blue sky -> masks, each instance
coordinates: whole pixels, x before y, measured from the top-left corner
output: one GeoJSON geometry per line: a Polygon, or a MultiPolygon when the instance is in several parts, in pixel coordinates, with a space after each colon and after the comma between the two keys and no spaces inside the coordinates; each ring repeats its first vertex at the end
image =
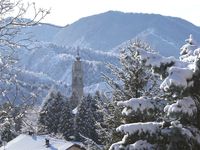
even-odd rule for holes
{"type": "Polygon", "coordinates": [[[191,1],[185,0],[24,0],[24,2],[35,2],[38,7],[47,8],[51,8],[51,14],[47,16],[43,22],[45,22],[63,26],[71,23],[79,19],[79,18],[96,14],[110,10],[114,10],[126,12],[152,13],[178,17],[188,20],[196,25],[200,26],[200,0],[189,0],[191,1]]]}

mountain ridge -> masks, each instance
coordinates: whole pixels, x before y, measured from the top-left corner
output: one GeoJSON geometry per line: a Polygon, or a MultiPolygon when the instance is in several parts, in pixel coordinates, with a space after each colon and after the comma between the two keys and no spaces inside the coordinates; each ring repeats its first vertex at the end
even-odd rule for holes
{"type": "MultiPolygon", "coordinates": [[[[117,11],[110,11],[82,18],[65,28],[62,28],[55,36],[52,42],[59,45],[68,46],[78,46],[86,48],[90,48],[105,51],[109,51],[126,41],[132,39],[139,38],[152,44],[158,51],[162,49],[162,45],[166,45],[164,48],[166,51],[167,47],[172,50],[169,52],[168,56],[172,55],[173,51],[177,51],[186,37],[190,34],[193,34],[198,40],[200,37],[200,28],[189,22],[183,19],[176,17],[164,16],[157,14],[130,13],[124,13],[117,11]],[[150,35],[154,37],[142,36],[137,37],[143,32],[151,27],[161,39],[152,35],[150,35]],[[174,43],[174,46],[170,46],[170,44],[164,43],[163,38],[165,41],[169,41],[169,43],[174,43]],[[161,43],[159,46],[159,41],[161,43]]],[[[175,56],[179,55],[176,52],[175,56]]],[[[165,55],[167,53],[162,53],[165,55]]]]}
{"type": "Polygon", "coordinates": [[[38,73],[44,74],[45,76],[38,76],[43,81],[43,77],[47,76],[50,79],[45,83],[46,85],[53,84],[57,84],[52,81],[62,82],[69,87],[71,83],[71,67],[76,54],[77,48],[79,48],[82,59],[85,72],[85,76],[84,78],[86,89],[91,92],[94,87],[105,87],[101,78],[101,72],[111,74],[104,64],[109,63],[119,65],[119,50],[125,46],[127,46],[127,43],[138,38],[149,43],[153,48],[165,56],[170,56],[172,55],[178,57],[179,53],[179,48],[183,45],[184,41],[192,31],[195,38],[200,39],[200,28],[182,19],[175,17],[162,16],[162,15],[136,13],[125,13],[113,11],[109,11],[101,14],[85,17],[67,26],[62,27],[54,26],[50,24],[41,24],[21,30],[24,32],[31,32],[37,42],[35,44],[40,46],[32,51],[22,50],[17,54],[20,56],[19,66],[24,70],[32,73],[35,72],[37,77],[38,73]]]}

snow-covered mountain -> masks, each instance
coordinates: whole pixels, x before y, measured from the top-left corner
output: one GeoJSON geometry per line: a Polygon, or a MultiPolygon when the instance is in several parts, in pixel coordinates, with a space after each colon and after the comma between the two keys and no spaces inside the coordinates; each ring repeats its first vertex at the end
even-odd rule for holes
{"type": "MultiPolygon", "coordinates": [[[[48,43],[43,42],[35,44],[40,48],[36,48],[31,50],[21,49],[17,52],[19,60],[18,64],[15,66],[20,69],[18,76],[19,81],[26,84],[23,87],[23,91],[27,92],[33,89],[37,89],[39,86],[38,92],[44,91],[38,98],[40,100],[45,97],[47,93],[51,88],[55,88],[60,91],[66,96],[70,96],[71,91],[72,67],[72,63],[74,62],[77,52],[77,48],[69,47],[63,47],[48,43]]],[[[94,93],[98,90],[103,91],[101,92],[106,92],[108,88],[103,81],[102,77],[102,73],[110,74],[106,64],[109,63],[119,64],[118,55],[113,54],[109,52],[95,51],[91,49],[84,49],[78,48],[81,52],[81,60],[83,65],[84,75],[84,82],[85,90],[84,88],[85,93],[94,93]]]]}
{"type": "Polygon", "coordinates": [[[105,66],[106,63],[111,63],[118,64],[119,62],[117,57],[119,53],[119,48],[124,46],[130,40],[137,38],[147,41],[154,48],[162,54],[166,56],[173,55],[178,56],[180,47],[183,43],[185,38],[191,33],[196,39],[200,39],[200,28],[182,19],[152,14],[147,14],[125,13],[113,11],[108,12],[83,18],[70,25],[64,27],[60,27],[48,24],[40,24],[32,27],[22,28],[22,32],[34,37],[32,38],[37,41],[35,44],[37,48],[30,50],[22,49],[17,53],[20,60],[17,67],[21,69],[23,73],[20,78],[23,80],[27,79],[31,85],[37,80],[48,86],[52,86],[52,85],[64,87],[70,87],[71,81],[71,68],[78,48],[79,48],[83,63],[84,69],[84,85],[86,86],[85,90],[91,93],[93,89],[102,88],[106,87],[101,77],[101,73],[109,73],[107,68],[105,66]]]}
{"type": "Polygon", "coordinates": [[[21,35],[24,36],[24,34],[25,34],[30,37],[31,37],[32,40],[47,42],[51,42],[54,38],[54,37],[62,28],[63,27],[55,26],[56,25],[41,23],[43,24],[33,25],[35,26],[26,27],[22,28],[22,33],[25,33],[21,35]]]}
{"type": "Polygon", "coordinates": [[[138,38],[147,42],[155,49],[165,56],[172,56],[170,55],[179,56],[179,49],[183,42],[186,37],[191,33],[196,39],[200,39],[200,27],[196,26],[189,22],[180,18],[165,16],[154,14],[130,13],[126,13],[115,11],[109,11],[104,13],[91,16],[83,18],[71,24],[64,27],[61,27],[48,24],[41,24],[27,28],[23,28],[23,32],[28,34],[32,36],[35,40],[44,42],[53,43],[59,46],[72,47],[77,47],[88,48],[96,50],[105,51],[110,51],[118,53],[119,49],[118,48],[124,43],[132,39],[138,38]]]}
{"type": "MultiPolygon", "coordinates": [[[[46,44],[42,43],[38,48],[30,50],[23,50],[18,53],[18,57],[20,61],[19,60],[18,66],[24,70],[30,71],[31,72],[40,73],[44,75],[45,75],[53,80],[63,82],[68,85],[72,84],[71,83],[71,77],[72,63],[74,62],[77,50],[77,48],[68,47],[63,47],[57,46],[53,44],[46,44]]],[[[97,83],[101,81],[101,73],[104,72],[108,72],[108,69],[106,68],[106,64],[111,62],[117,64],[119,63],[117,55],[111,54],[113,53],[107,52],[96,51],[89,49],[81,49],[79,48],[81,52],[81,58],[83,66],[84,74],[84,86],[88,86],[92,84],[97,83]]]]}
{"type": "Polygon", "coordinates": [[[191,34],[198,39],[200,38],[200,28],[190,23],[185,20],[178,18],[159,15],[152,14],[130,13],[125,13],[114,11],[110,11],[104,13],[83,18],[66,27],[62,28],[55,36],[53,42],[59,45],[72,46],[77,46],[107,51],[111,50],[119,45],[124,42],[137,37],[148,42],[163,55],[168,56],[173,55],[177,56],[179,52],[178,51],[182,43],[187,35],[191,34]]]}

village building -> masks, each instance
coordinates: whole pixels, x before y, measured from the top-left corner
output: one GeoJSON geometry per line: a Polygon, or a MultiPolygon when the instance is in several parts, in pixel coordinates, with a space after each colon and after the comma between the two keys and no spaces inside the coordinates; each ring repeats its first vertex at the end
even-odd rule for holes
{"type": "Polygon", "coordinates": [[[9,142],[5,145],[1,147],[0,146],[0,150],[86,150],[81,143],[75,142],[71,142],[64,140],[53,138],[49,136],[45,135],[31,135],[21,134],[14,139],[9,142]]]}

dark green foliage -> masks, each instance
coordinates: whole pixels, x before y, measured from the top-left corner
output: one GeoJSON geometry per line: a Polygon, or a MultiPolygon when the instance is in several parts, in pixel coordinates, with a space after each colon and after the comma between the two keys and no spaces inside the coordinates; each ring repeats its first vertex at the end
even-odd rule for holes
{"type": "Polygon", "coordinates": [[[102,146],[99,145],[91,139],[88,138],[82,135],[80,136],[85,140],[83,142],[85,149],[90,150],[104,150],[102,146]]]}
{"type": "Polygon", "coordinates": [[[47,133],[58,133],[58,126],[60,122],[61,111],[64,103],[63,98],[59,92],[52,91],[46,98],[41,110],[40,113],[39,123],[44,126],[47,133]]]}
{"type": "Polygon", "coordinates": [[[91,108],[96,122],[101,123],[103,122],[103,110],[101,109],[105,109],[100,107],[105,103],[105,97],[101,94],[100,93],[98,90],[93,97],[93,99],[91,103],[91,108]]]}
{"type": "Polygon", "coordinates": [[[89,138],[98,143],[99,142],[98,137],[98,135],[96,131],[96,122],[95,115],[96,105],[93,100],[94,100],[91,95],[87,95],[86,97],[85,95],[81,102],[79,106],[78,107],[78,112],[76,113],[75,120],[75,127],[76,135],[75,135],[77,140],[81,140],[81,138],[80,134],[88,138],[89,138]]]}
{"type": "Polygon", "coordinates": [[[4,124],[4,126],[1,130],[1,141],[9,142],[10,141],[16,137],[18,135],[14,132],[13,125],[11,124],[8,123],[4,124]]]}
{"type": "Polygon", "coordinates": [[[103,123],[98,124],[98,133],[101,140],[101,143],[104,145],[105,149],[108,149],[112,143],[116,142],[117,141],[121,140],[122,136],[122,134],[121,133],[116,131],[116,128],[122,123],[124,118],[122,117],[121,110],[119,107],[117,107],[115,103],[111,102],[108,102],[102,106],[104,112],[103,113],[103,123]]]}
{"type": "Polygon", "coordinates": [[[73,134],[73,124],[74,126],[73,122],[74,124],[73,120],[74,118],[72,117],[74,117],[72,113],[72,111],[69,100],[65,101],[61,110],[61,114],[59,122],[59,127],[58,129],[59,133],[62,133],[66,140],[72,140],[71,137],[73,134]]]}
{"type": "Polygon", "coordinates": [[[14,106],[9,103],[5,103],[1,105],[0,110],[0,132],[1,140],[5,141],[7,142],[11,140],[19,134],[21,127],[22,118],[24,114],[20,108],[19,106],[14,106]]]}
{"type": "Polygon", "coordinates": [[[48,133],[48,134],[52,133],[56,134],[60,133],[63,134],[66,139],[70,139],[69,138],[72,133],[70,132],[74,130],[73,129],[72,125],[73,125],[71,109],[69,102],[65,97],[60,94],[60,92],[52,91],[51,91],[49,95],[46,98],[42,108],[39,115],[39,120],[40,132],[43,133],[48,133]]]}

